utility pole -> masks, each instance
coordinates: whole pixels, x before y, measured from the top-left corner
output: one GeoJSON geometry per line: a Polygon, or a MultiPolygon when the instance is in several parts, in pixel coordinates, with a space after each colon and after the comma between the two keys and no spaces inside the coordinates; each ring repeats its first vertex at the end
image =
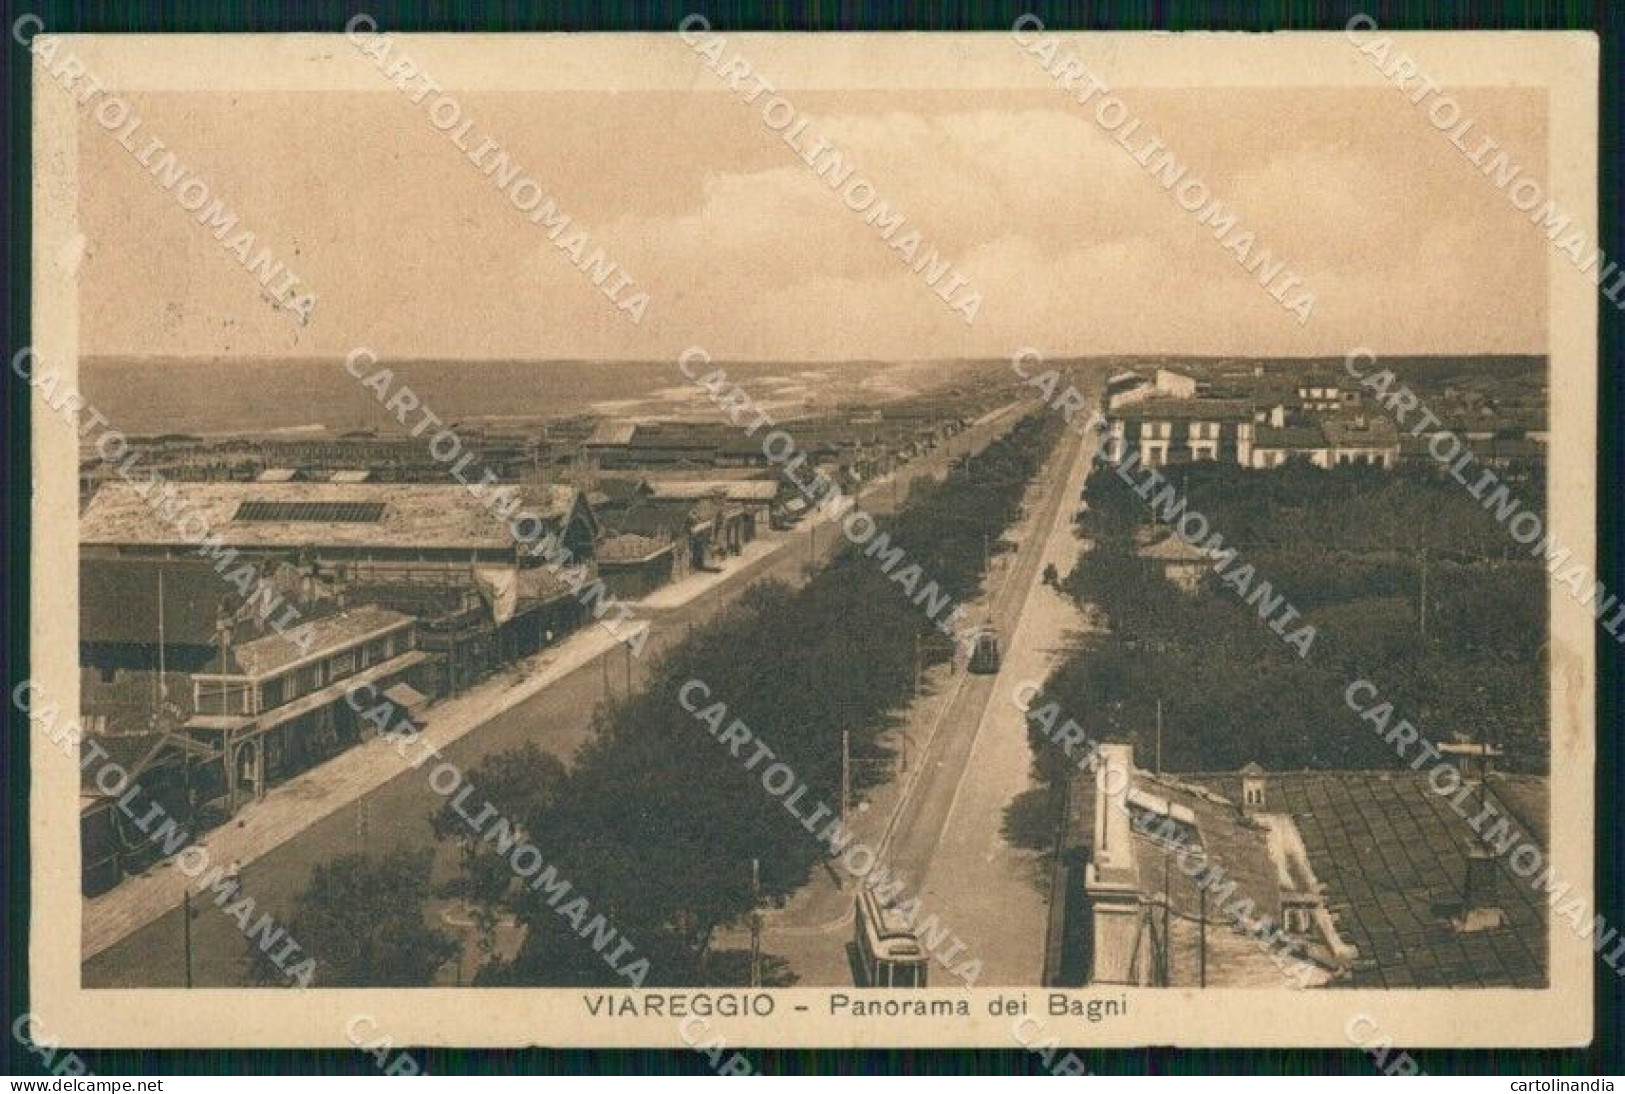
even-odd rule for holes
{"type": "Polygon", "coordinates": [[[631,645],[622,643],[625,654],[626,687],[629,700],[633,691],[633,659],[631,645]]]}
{"type": "Polygon", "coordinates": [[[917,631],[914,636],[914,686],[913,693],[916,698],[920,695],[923,683],[923,668],[922,637],[917,631]]]}
{"type": "Polygon", "coordinates": [[[1155,718],[1155,774],[1160,777],[1162,773],[1162,742],[1163,718],[1162,701],[1160,697],[1156,700],[1155,709],[1156,713],[1155,718]]]}
{"type": "Polygon", "coordinates": [[[191,929],[192,912],[189,889],[183,889],[183,946],[185,971],[184,978],[185,987],[190,989],[193,985],[193,973],[191,929]]]}
{"type": "Polygon", "coordinates": [[[760,895],[759,872],[759,859],[751,858],[751,888],[752,898],[751,931],[750,986],[759,988],[761,984],[760,956],[762,919],[759,908],[760,895]]]}
{"type": "Polygon", "coordinates": [[[1199,986],[1203,988],[1207,987],[1206,916],[1207,892],[1205,883],[1198,882],[1199,910],[1199,986]]]}
{"type": "Polygon", "coordinates": [[[1164,956],[1164,974],[1167,985],[1172,986],[1173,982],[1172,967],[1171,908],[1172,899],[1170,884],[1170,849],[1165,841],[1163,847],[1163,864],[1164,868],[1163,885],[1164,924],[1163,934],[1164,956]]]}
{"type": "Polygon", "coordinates": [[[608,700],[613,698],[608,660],[607,656],[600,657],[603,678],[605,698],[608,700]]]}
{"type": "Polygon", "coordinates": [[[850,804],[850,772],[849,731],[843,729],[841,736],[841,816],[843,827],[847,824],[850,804]]]}
{"type": "Polygon", "coordinates": [[[1420,553],[1421,570],[1420,579],[1420,595],[1419,616],[1420,636],[1425,640],[1427,633],[1427,590],[1428,568],[1428,554],[1427,549],[1423,548],[1420,553]]]}

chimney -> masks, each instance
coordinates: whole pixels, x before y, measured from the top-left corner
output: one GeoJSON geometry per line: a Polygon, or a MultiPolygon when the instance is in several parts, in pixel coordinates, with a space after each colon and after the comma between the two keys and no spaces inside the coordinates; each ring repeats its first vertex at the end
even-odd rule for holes
{"type": "Polygon", "coordinates": [[[1499,873],[1493,854],[1483,847],[1474,847],[1468,852],[1461,912],[1452,919],[1452,924],[1458,933],[1471,933],[1499,928],[1503,922],[1503,914],[1498,905],[1499,873]]]}
{"type": "Polygon", "coordinates": [[[1255,762],[1250,762],[1241,770],[1243,807],[1244,813],[1249,814],[1266,811],[1268,806],[1267,799],[1267,782],[1265,770],[1255,762]]]}

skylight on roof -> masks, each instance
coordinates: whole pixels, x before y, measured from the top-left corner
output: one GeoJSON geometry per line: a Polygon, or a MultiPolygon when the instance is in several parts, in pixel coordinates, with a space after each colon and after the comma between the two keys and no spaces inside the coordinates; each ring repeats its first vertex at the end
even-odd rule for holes
{"type": "Polygon", "coordinates": [[[234,521],[255,522],[339,523],[375,523],[381,520],[386,503],[373,501],[312,501],[292,502],[249,500],[240,503],[233,517],[234,521]]]}

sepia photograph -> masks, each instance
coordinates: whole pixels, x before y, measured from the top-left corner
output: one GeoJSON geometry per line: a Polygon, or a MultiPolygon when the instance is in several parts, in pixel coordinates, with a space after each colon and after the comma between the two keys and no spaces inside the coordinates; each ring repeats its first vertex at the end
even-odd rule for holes
{"type": "Polygon", "coordinates": [[[1085,1072],[1073,1046],[1319,1046],[1361,1052],[1373,1074],[1420,1070],[1399,1047],[1561,1047],[1590,1042],[1593,981],[1625,972],[1625,940],[1603,914],[1593,875],[1597,649],[1625,640],[1625,609],[1597,562],[1597,316],[1625,287],[1597,236],[1597,38],[1587,33],[1396,34],[1368,15],[1317,35],[1075,34],[1023,14],[1005,29],[961,35],[738,33],[695,13],[657,34],[421,35],[359,13],[337,34],[84,36],[19,18],[12,46],[33,66],[33,344],[11,358],[33,408],[31,665],[10,695],[32,759],[31,1001],[17,1040],[88,1047],[352,1047],[392,1075],[423,1071],[409,1045],[690,1048],[720,1075],[751,1072],[743,1047],[977,1047],[1028,1050],[1054,1075],[1085,1072]]]}

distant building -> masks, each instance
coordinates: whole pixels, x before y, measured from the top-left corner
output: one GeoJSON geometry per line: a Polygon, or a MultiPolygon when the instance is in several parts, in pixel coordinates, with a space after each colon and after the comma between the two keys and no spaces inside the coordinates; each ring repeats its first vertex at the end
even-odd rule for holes
{"type": "Polygon", "coordinates": [[[1397,428],[1387,416],[1354,414],[1326,417],[1321,424],[1327,443],[1330,466],[1363,465],[1391,469],[1397,466],[1399,458],[1399,437],[1397,428]]]}
{"type": "Polygon", "coordinates": [[[1147,399],[1157,392],[1154,383],[1138,372],[1126,371],[1115,374],[1107,379],[1105,387],[1107,409],[1114,409],[1147,399]]]}
{"type": "Polygon", "coordinates": [[[1137,551],[1137,556],[1158,566],[1168,581],[1187,594],[1193,594],[1198,590],[1203,573],[1213,570],[1213,561],[1203,549],[1174,534],[1169,534],[1156,542],[1137,551]]]}
{"type": "MultiPolygon", "coordinates": [[[[104,764],[115,764],[126,773],[127,787],[139,788],[140,802],[161,806],[164,817],[185,830],[198,818],[197,800],[208,784],[207,766],[215,756],[182,734],[163,729],[105,733],[96,719],[87,719],[87,740],[93,741],[104,764]]],[[[111,889],[127,876],[140,874],[162,857],[161,845],[138,827],[133,817],[97,782],[103,764],[86,764],[81,770],[80,809],[81,884],[84,897],[93,897],[111,889]]]]}
{"type": "Polygon", "coordinates": [[[710,498],[718,500],[727,507],[739,509],[744,515],[746,542],[775,523],[780,506],[780,496],[784,492],[778,479],[725,480],[679,480],[651,479],[645,481],[642,488],[649,497],[658,500],[675,500],[690,501],[710,498]]]}
{"type": "Polygon", "coordinates": [[[618,534],[630,533],[656,540],[667,539],[679,544],[688,557],[679,567],[688,571],[718,568],[729,556],[738,554],[746,543],[745,516],[744,510],[707,495],[699,499],[661,498],[646,497],[617,517],[611,532],[618,534]]]}
{"type": "MultiPolygon", "coordinates": [[[[178,512],[193,514],[184,524],[208,537],[210,560],[297,563],[301,572],[341,590],[350,604],[372,603],[417,617],[425,649],[436,657],[422,679],[437,694],[454,693],[503,664],[534,653],[579,625],[588,609],[559,576],[563,566],[595,579],[595,547],[601,528],[583,493],[564,485],[513,486],[522,502],[511,520],[502,518],[461,484],[175,483],[178,512]],[[553,537],[554,551],[539,553],[531,548],[545,536],[553,537]],[[515,525],[521,513],[535,522],[515,525]]],[[[81,555],[88,559],[198,559],[198,543],[152,510],[131,485],[104,485],[81,519],[81,555]]]]}
{"type": "Polygon", "coordinates": [[[1330,464],[1330,452],[1326,437],[1318,422],[1291,425],[1261,424],[1256,429],[1249,466],[1258,469],[1269,469],[1296,461],[1323,468],[1330,464]]]}
{"type": "Polygon", "coordinates": [[[1399,434],[1392,421],[1383,416],[1298,414],[1280,425],[1260,425],[1256,432],[1251,467],[1268,469],[1293,461],[1300,461],[1321,468],[1344,466],[1373,466],[1391,469],[1398,465],[1400,454],[1399,434]]]}
{"type": "Polygon", "coordinates": [[[666,534],[655,537],[626,532],[609,535],[599,545],[599,573],[615,596],[630,600],[639,599],[690,572],[691,554],[686,544],[666,534]]]}
{"type": "Polygon", "coordinates": [[[519,534],[538,530],[554,535],[578,561],[590,562],[599,526],[582,492],[570,486],[515,486],[521,503],[515,513],[535,517],[535,526],[518,529],[461,484],[174,482],[174,512],[187,514],[185,521],[164,519],[131,483],[108,483],[98,491],[81,518],[80,543],[85,557],[197,557],[198,536],[183,533],[183,525],[243,557],[301,558],[323,577],[354,579],[359,575],[412,574],[419,580],[435,580],[438,572],[465,574],[471,565],[541,566],[545,563],[519,534]]]}
{"type": "Polygon", "coordinates": [[[1111,433],[1117,438],[1119,451],[1134,454],[1142,465],[1150,467],[1207,460],[1251,466],[1254,424],[1253,409],[1250,403],[1238,400],[1158,398],[1122,407],[1109,416],[1111,433]]]}
{"type": "Polygon", "coordinates": [[[1345,388],[1335,375],[1323,373],[1313,373],[1300,380],[1296,391],[1299,409],[1308,412],[1337,412],[1348,406],[1357,404],[1359,395],[1358,389],[1345,388]]]}
{"type": "Polygon", "coordinates": [[[1157,396],[1176,399],[1194,399],[1198,392],[1198,382],[1195,377],[1169,369],[1159,368],[1155,374],[1155,391],[1157,396]]]}

